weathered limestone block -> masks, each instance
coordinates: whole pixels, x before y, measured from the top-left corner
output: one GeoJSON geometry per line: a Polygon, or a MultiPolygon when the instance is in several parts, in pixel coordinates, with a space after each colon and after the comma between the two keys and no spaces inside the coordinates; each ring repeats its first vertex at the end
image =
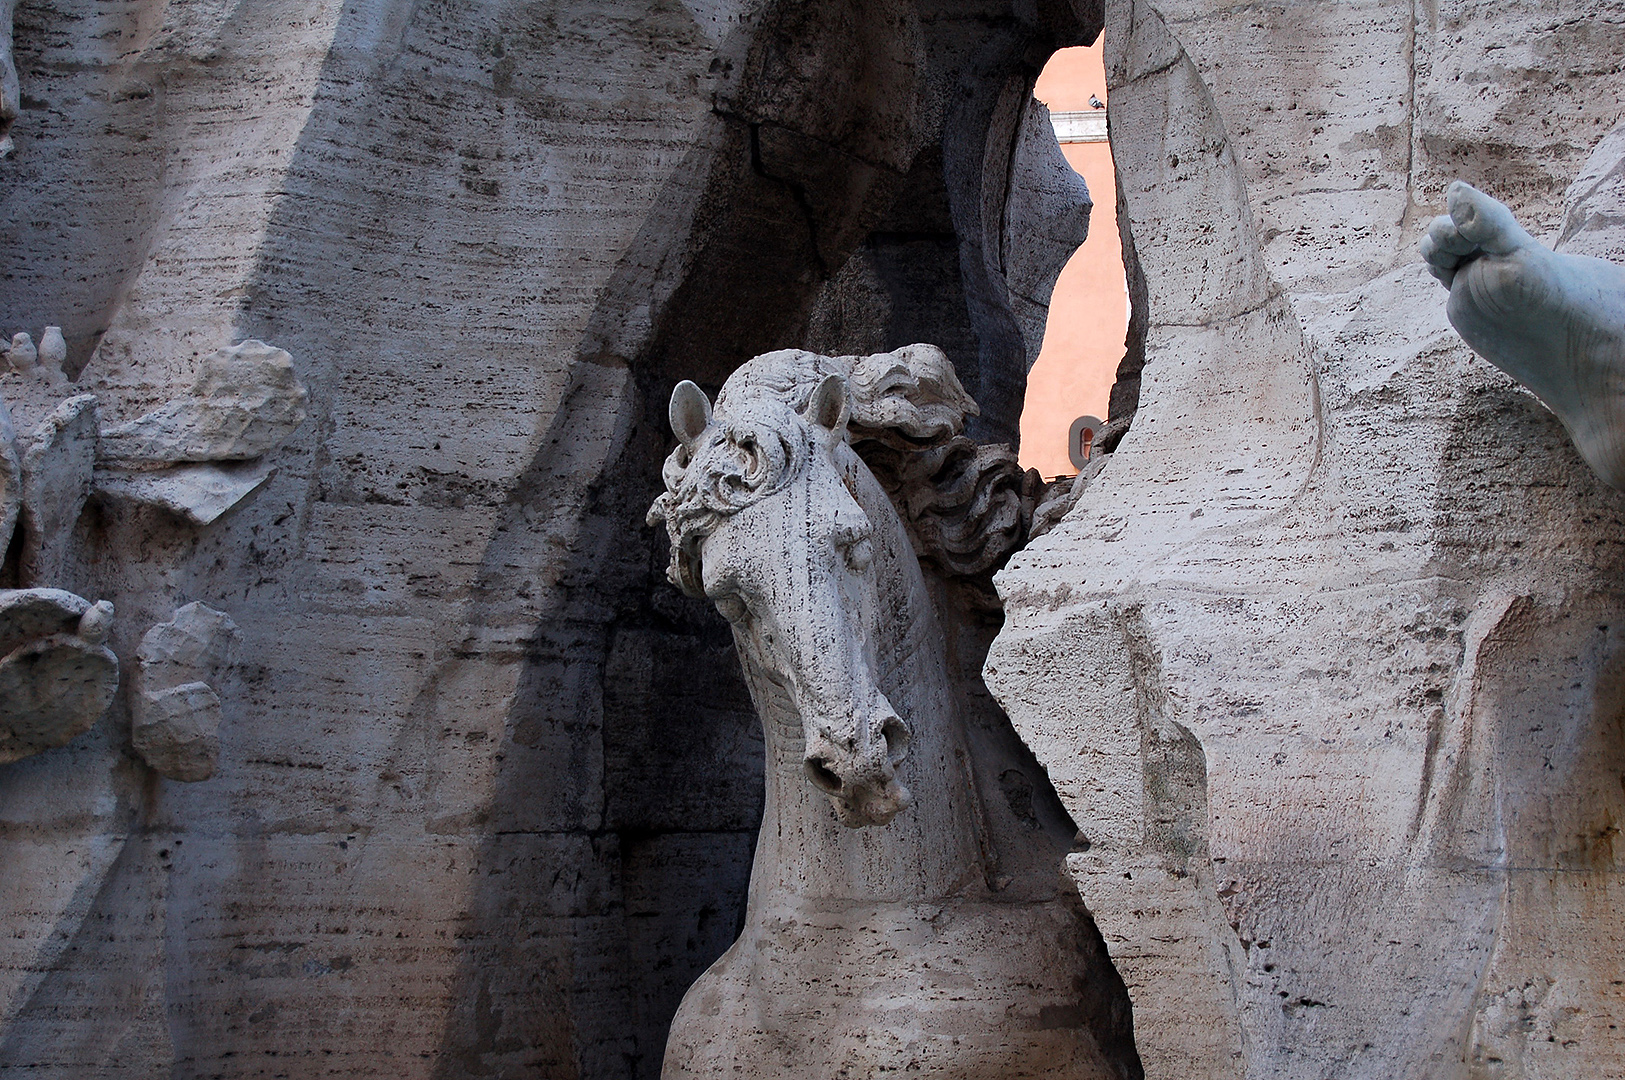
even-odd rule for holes
{"type": "Polygon", "coordinates": [[[81,394],[65,401],[25,439],[22,460],[23,498],[23,545],[20,570],[24,584],[43,586],[62,581],[73,530],[91,490],[96,460],[98,417],[95,395],[81,394]]]}
{"type": "Polygon", "coordinates": [[[307,392],[295,373],[291,356],[284,350],[250,339],[217,351],[206,358],[189,395],[126,423],[111,427],[101,433],[101,459],[114,466],[147,467],[185,462],[236,461],[259,457],[282,444],[304,420],[307,392]]]}
{"type": "Polygon", "coordinates": [[[54,589],[0,590],[0,765],[68,743],[95,724],[105,712],[118,686],[118,660],[103,644],[111,611],[105,601],[95,605],[75,595],[54,589]]]}
{"type": "Polygon", "coordinates": [[[1622,1051],[1616,979],[1625,947],[1609,916],[1625,877],[1607,837],[1625,808],[1617,782],[1616,617],[1625,604],[1625,502],[1593,477],[1550,412],[1462,344],[1414,247],[1457,176],[1502,198],[1532,232],[1584,220],[1590,242],[1605,248],[1608,213],[1563,208],[1562,187],[1579,173],[1606,195],[1610,167],[1585,167],[1586,150],[1618,119],[1620,24],[1589,6],[1420,9],[1390,2],[1268,9],[1120,0],[1107,9],[1111,127],[1127,225],[1148,291],[1146,369],[1135,425],[1062,522],[1015,557],[998,580],[1008,620],[988,659],[987,681],[1050,774],[1086,841],[1067,860],[1135,1000],[1136,1038],[1149,1077],[1590,1077],[1616,1074],[1622,1051]]]}
{"type": "Polygon", "coordinates": [[[113,499],[158,507],[180,516],[195,526],[207,526],[238,506],[275,477],[276,469],[259,460],[219,465],[207,463],[183,464],[160,470],[127,470],[104,468],[95,472],[95,490],[113,499]]]}
{"type": "Polygon", "coordinates": [[[195,602],[176,610],[172,619],[148,629],[137,650],[137,665],[131,696],[132,744],[143,760],[162,775],[179,781],[199,781],[209,779],[216,769],[219,751],[218,731],[222,718],[221,698],[207,680],[218,682],[228,666],[237,627],[226,614],[195,602]]]}

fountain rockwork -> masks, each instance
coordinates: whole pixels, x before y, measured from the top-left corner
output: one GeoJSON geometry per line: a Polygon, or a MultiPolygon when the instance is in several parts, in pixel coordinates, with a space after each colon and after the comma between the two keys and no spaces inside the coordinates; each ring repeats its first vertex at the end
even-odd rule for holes
{"type": "Polygon", "coordinates": [[[1135,425],[1062,523],[1018,554],[998,579],[1009,621],[989,656],[988,682],[1049,772],[1090,846],[1067,857],[1134,1001],[1137,1043],[1149,1077],[1588,1077],[1619,1073],[1620,848],[1613,838],[1624,811],[1620,624],[1625,605],[1625,498],[1593,476],[1556,415],[1468,350],[1417,247],[1458,177],[1506,202],[1535,236],[1563,234],[1563,251],[1618,257],[1617,167],[1586,164],[1620,113],[1625,22],[1615,7],[1377,3],[1269,8],[1112,0],[1105,25],[1111,133],[1124,207],[1148,293],[1145,362],[1135,425]]]}
{"type": "MultiPolygon", "coordinates": [[[[18,114],[0,163],[0,328],[94,399],[62,415],[52,441],[82,481],[89,456],[77,432],[119,432],[120,453],[156,445],[150,425],[204,416],[222,345],[273,342],[296,360],[306,419],[251,462],[91,461],[89,491],[60,485],[0,560],[0,588],[26,573],[79,600],[109,600],[111,623],[68,600],[47,636],[107,650],[122,680],[82,735],[0,766],[0,1072],[34,1079],[376,1075],[652,1079],[683,993],[738,935],[761,810],[764,747],[727,623],[665,581],[666,539],[643,523],[659,492],[676,385],[690,378],[712,399],[744,360],[786,347],[821,355],[939,344],[981,410],[928,470],[942,513],[905,514],[939,619],[968,737],[1024,753],[972,676],[1003,617],[987,680],[1035,757],[991,778],[1006,806],[1043,801],[1042,767],[1081,833],[1064,857],[1134,1004],[1134,1040],[1148,1076],[1592,1077],[1617,1073],[1625,495],[1606,489],[1572,448],[1561,423],[1459,339],[1417,244],[1458,178],[1504,202],[1537,240],[1611,178],[1582,174],[1625,102],[1625,12],[1616,1],[1217,3],[1212,0],[53,0],[0,6],[13,15],[18,114]],[[1017,555],[1002,578],[1008,615],[961,576],[987,564],[969,540],[1010,508],[974,482],[1013,439],[1048,272],[1083,225],[1082,193],[1057,168],[1027,91],[1056,47],[1092,41],[1104,26],[1129,289],[1137,302],[1114,417],[1142,408],[1067,516],[1017,555]]],[[[1564,251],[1605,255],[1613,210],[1570,221],[1564,251]]],[[[0,525],[23,457],[0,463],[0,525]]]]}
{"type": "MultiPolygon", "coordinates": [[[[254,494],[209,522],[127,495],[149,470],[124,470],[73,522],[79,553],[63,567],[62,587],[117,605],[108,645],[127,675],[105,717],[71,743],[0,768],[0,865],[31,891],[0,891],[0,1069],[40,1077],[369,1073],[399,1077],[654,1077],[681,994],[738,933],[760,810],[762,741],[725,622],[664,582],[664,540],[642,523],[668,446],[665,407],[680,377],[714,392],[745,358],[830,331],[869,351],[937,339],[984,408],[968,432],[982,442],[1013,438],[1045,267],[1081,222],[1080,191],[1051,184],[1050,216],[1005,208],[1031,168],[1054,178],[1025,107],[1028,88],[1051,51],[1096,37],[1096,3],[774,2],[287,0],[229,5],[196,0],[19,4],[14,52],[23,94],[0,192],[0,314],[9,328],[61,325],[68,376],[91,381],[104,427],[117,430],[183,397],[221,344],[259,338],[296,356],[311,415],[276,449],[254,494]],[[141,686],[142,637],[199,601],[236,625],[234,688],[168,670],[141,686]],[[209,779],[184,784],[143,764],[130,724],[157,716],[147,694],[216,685],[220,714],[200,691],[182,735],[216,755],[209,779]],[[845,270],[858,250],[885,253],[875,274],[845,270]]],[[[207,771],[166,751],[159,759],[178,776],[207,771]]]]}

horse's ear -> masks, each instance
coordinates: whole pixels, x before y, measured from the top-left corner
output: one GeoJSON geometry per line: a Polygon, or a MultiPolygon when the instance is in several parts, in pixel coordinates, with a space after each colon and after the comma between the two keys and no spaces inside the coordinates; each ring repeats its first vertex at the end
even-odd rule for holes
{"type": "Polygon", "coordinates": [[[709,424],[712,410],[710,402],[703,391],[692,381],[683,380],[675,388],[669,404],[668,418],[673,432],[684,446],[691,446],[709,424]]]}
{"type": "Polygon", "coordinates": [[[814,391],[803,414],[808,420],[832,431],[843,429],[848,419],[848,404],[847,391],[844,379],[835,373],[824,377],[814,391]]]}

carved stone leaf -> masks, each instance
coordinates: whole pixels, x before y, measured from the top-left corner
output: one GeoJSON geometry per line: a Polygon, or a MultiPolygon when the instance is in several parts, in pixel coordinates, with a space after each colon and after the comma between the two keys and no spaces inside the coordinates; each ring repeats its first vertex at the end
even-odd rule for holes
{"type": "Polygon", "coordinates": [[[92,608],[90,601],[64,590],[43,588],[17,590],[0,589],[0,656],[31,640],[53,634],[74,632],[84,614],[92,608]]]}
{"type": "Polygon", "coordinates": [[[95,475],[95,488],[101,494],[118,500],[158,507],[180,516],[200,527],[213,523],[257,491],[276,474],[276,469],[260,461],[217,464],[208,463],[184,464],[165,469],[151,470],[99,469],[95,475]]]}

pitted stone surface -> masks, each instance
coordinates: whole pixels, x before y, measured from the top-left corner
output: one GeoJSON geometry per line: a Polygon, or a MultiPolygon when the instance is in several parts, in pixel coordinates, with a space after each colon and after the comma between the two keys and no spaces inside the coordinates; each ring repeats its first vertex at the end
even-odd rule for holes
{"type": "Polygon", "coordinates": [[[1087,842],[1068,861],[1135,1000],[1136,1036],[1148,1077],[1618,1077],[1618,977],[1625,941],[1602,912],[1617,904],[1622,869],[1605,837],[1621,814],[1616,679],[1625,503],[1590,473],[1553,415],[1460,342],[1415,247],[1457,176],[1504,199],[1538,237],[1564,221],[1598,253],[1609,244],[1609,171],[1585,158],[1617,120],[1625,86],[1612,59],[1625,42],[1621,13],[1588,5],[1489,9],[1373,2],[1304,9],[1117,0],[1106,12],[1111,127],[1127,222],[1150,296],[1145,375],[1135,424],[1063,522],[1017,555],[999,580],[1008,620],[988,659],[988,683],[1049,772],[1087,842]]]}
{"type": "Polygon", "coordinates": [[[221,687],[218,770],[203,784],[157,780],[129,759],[129,694],[73,744],[2,768],[0,925],[0,1067],[46,1078],[332,1072],[430,1080],[497,1075],[652,1079],[682,992],[736,934],[760,812],[761,739],[725,624],[663,583],[661,539],[641,524],[668,447],[660,415],[680,377],[714,391],[747,356],[802,344],[809,313],[856,246],[881,253],[884,309],[865,307],[841,353],[940,339],[984,410],[985,442],[1015,431],[1027,345],[1001,286],[1005,181],[1027,87],[1049,50],[1093,37],[1092,5],[609,2],[210,0],[66,1],[19,6],[16,54],[28,98],[0,193],[0,329],[62,328],[73,392],[94,392],[105,428],[135,421],[185,397],[222,343],[263,340],[293,355],[310,416],[262,462],[277,471],[219,517],[196,487],[162,496],[181,516],[109,489],[90,498],[59,586],[118,604],[108,647],[131,661],[144,631],[195,599],[229,610],[240,628],[238,689],[221,687]]]}
{"type": "Polygon", "coordinates": [[[76,395],[63,402],[23,442],[22,466],[24,519],[20,571],[22,583],[42,587],[64,581],[75,529],[92,487],[97,446],[98,415],[94,395],[76,395]]]}
{"type": "Polygon", "coordinates": [[[305,419],[307,392],[295,373],[290,354],[253,339],[216,351],[203,361],[201,372],[188,394],[134,420],[108,428],[101,435],[100,453],[103,460],[114,465],[145,467],[178,463],[239,461],[259,457],[281,445],[305,419]]]}
{"type": "Polygon", "coordinates": [[[171,779],[190,782],[208,780],[216,770],[219,751],[218,733],[222,717],[221,698],[208,683],[197,681],[159,690],[140,690],[137,702],[132,705],[132,743],[142,759],[156,771],[171,779]]]}
{"type": "Polygon", "coordinates": [[[118,685],[119,666],[115,655],[98,640],[88,640],[78,635],[83,618],[94,606],[79,596],[53,589],[0,590],[0,764],[13,762],[69,743],[92,727],[108,709],[118,685]]]}

